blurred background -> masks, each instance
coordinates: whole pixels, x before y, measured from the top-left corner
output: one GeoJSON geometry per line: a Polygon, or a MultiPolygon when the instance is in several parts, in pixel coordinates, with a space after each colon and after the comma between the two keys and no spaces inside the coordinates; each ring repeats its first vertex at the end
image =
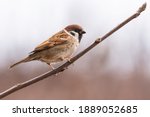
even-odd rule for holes
{"type": "MultiPolygon", "coordinates": [[[[0,57],[0,93],[18,83],[23,82],[37,76],[50,70],[50,67],[44,63],[36,61],[30,62],[25,64],[21,64],[10,70],[9,66],[14,63],[25,57],[40,43],[69,24],[79,24],[87,31],[82,40],[80,46],[75,54],[76,54],[94,42],[95,39],[102,36],[129,16],[136,12],[141,5],[146,1],[142,0],[71,0],[0,0],[0,40],[1,44],[0,49],[1,56],[0,57]]],[[[129,23],[100,44],[95,48],[82,57],[72,65],[67,70],[62,73],[39,82],[28,87],[20,90],[3,99],[150,99],[150,35],[149,31],[150,27],[149,23],[150,19],[150,15],[149,0],[147,0],[148,5],[146,10],[141,15],[141,16],[129,23]]],[[[55,65],[56,67],[62,64],[62,63],[55,65]]]]}

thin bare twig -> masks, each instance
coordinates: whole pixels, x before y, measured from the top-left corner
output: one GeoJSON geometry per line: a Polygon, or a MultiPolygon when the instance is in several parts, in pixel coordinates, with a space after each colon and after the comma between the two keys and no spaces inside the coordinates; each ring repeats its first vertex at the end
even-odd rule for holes
{"type": "Polygon", "coordinates": [[[74,57],[69,61],[65,63],[56,69],[52,70],[53,71],[48,71],[48,72],[34,78],[29,80],[22,83],[20,83],[8,89],[1,93],[0,94],[0,99],[1,99],[19,90],[28,86],[44,79],[48,78],[48,77],[63,71],[66,69],[67,69],[67,67],[77,60],[82,56],[85,54],[97,45],[108,37],[122,27],[132,20],[139,16],[141,12],[143,12],[146,8],[146,3],[144,3],[138,10],[138,11],[125,20],[110,31],[107,33],[102,37],[95,40],[96,41],[84,50],[82,51],[74,57]]]}

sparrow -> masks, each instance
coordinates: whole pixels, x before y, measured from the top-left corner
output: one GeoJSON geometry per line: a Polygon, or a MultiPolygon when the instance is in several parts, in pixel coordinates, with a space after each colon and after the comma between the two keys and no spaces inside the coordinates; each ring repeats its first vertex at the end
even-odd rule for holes
{"type": "Polygon", "coordinates": [[[74,24],[73,25],[69,25],[67,26],[62,30],[52,36],[47,40],[37,46],[34,50],[30,52],[28,56],[20,61],[10,66],[10,68],[11,68],[21,63],[28,62],[36,60],[47,63],[49,65],[53,68],[52,64],[60,62],[65,60],[69,61],[70,60],[72,55],[78,46],[82,38],[83,34],[85,34],[86,33],[81,26],[74,24]]]}

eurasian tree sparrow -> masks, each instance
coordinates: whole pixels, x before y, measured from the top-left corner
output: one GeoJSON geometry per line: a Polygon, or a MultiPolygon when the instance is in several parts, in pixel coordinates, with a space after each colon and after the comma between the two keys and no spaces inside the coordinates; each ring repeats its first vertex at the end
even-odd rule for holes
{"type": "Polygon", "coordinates": [[[62,30],[51,37],[50,38],[39,45],[29,54],[29,56],[18,62],[10,66],[10,68],[11,68],[21,63],[26,62],[32,61],[34,60],[38,60],[46,63],[51,66],[52,63],[55,63],[60,62],[66,60],[70,60],[71,56],[76,49],[79,44],[84,33],[86,33],[82,28],[81,26],[77,25],[69,25],[62,30]]]}

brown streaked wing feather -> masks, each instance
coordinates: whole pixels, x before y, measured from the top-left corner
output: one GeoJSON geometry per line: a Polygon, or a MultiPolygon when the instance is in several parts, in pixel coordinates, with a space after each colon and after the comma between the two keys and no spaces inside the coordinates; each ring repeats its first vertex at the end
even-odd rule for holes
{"type": "Polygon", "coordinates": [[[51,48],[62,43],[66,42],[68,40],[64,40],[69,36],[66,32],[63,31],[61,31],[57,33],[51,37],[47,40],[42,43],[35,48],[31,53],[39,52],[40,51],[51,48]]]}

